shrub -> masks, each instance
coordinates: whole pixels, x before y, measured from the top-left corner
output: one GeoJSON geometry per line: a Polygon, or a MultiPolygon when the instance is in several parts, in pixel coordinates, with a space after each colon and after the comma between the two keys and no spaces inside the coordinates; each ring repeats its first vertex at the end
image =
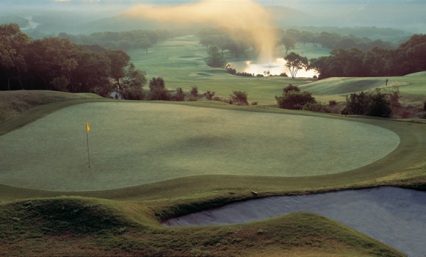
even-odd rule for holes
{"type": "Polygon", "coordinates": [[[395,86],[393,86],[390,94],[389,95],[389,99],[391,107],[394,108],[401,107],[401,103],[400,105],[399,100],[401,96],[399,91],[399,87],[395,86]]]}
{"type": "Polygon", "coordinates": [[[360,92],[362,93],[354,93],[349,96],[346,96],[346,105],[342,112],[343,114],[356,115],[366,115],[368,111],[370,104],[371,98],[364,92],[360,92]]]}
{"type": "Polygon", "coordinates": [[[198,89],[195,85],[194,87],[192,87],[190,92],[192,96],[193,96],[197,97],[198,95],[198,89]]]}
{"type": "Polygon", "coordinates": [[[338,104],[336,100],[330,100],[328,105],[331,107],[336,106],[338,104]]]}
{"type": "Polygon", "coordinates": [[[138,87],[134,87],[130,88],[127,88],[121,91],[121,96],[122,94],[123,99],[132,100],[143,100],[145,96],[145,94],[142,88],[143,87],[136,88],[138,87]]]}
{"type": "Polygon", "coordinates": [[[285,94],[291,91],[301,92],[299,91],[301,91],[299,87],[298,86],[294,86],[291,84],[288,85],[288,86],[283,89],[283,93],[285,94]]]}
{"type": "Polygon", "coordinates": [[[238,72],[234,75],[238,76],[249,77],[253,77],[254,75],[250,73],[244,72],[238,72]]]}
{"type": "Polygon", "coordinates": [[[303,110],[315,112],[330,113],[330,111],[327,107],[320,103],[309,103],[303,106],[303,110]]]}
{"type": "Polygon", "coordinates": [[[227,64],[225,68],[227,72],[233,75],[235,75],[237,73],[236,69],[232,68],[231,64],[227,64]]]}
{"type": "Polygon", "coordinates": [[[172,100],[177,101],[184,101],[185,99],[185,94],[182,88],[181,89],[180,87],[176,89],[176,92],[174,96],[172,96],[172,100]]]}
{"type": "Polygon", "coordinates": [[[382,117],[387,118],[391,116],[392,112],[391,105],[390,101],[386,99],[386,95],[382,93],[381,93],[379,89],[377,89],[375,93],[370,94],[371,101],[370,102],[371,104],[368,111],[367,115],[371,116],[382,117]]]}
{"type": "Polygon", "coordinates": [[[208,92],[204,93],[204,97],[205,96],[207,100],[213,100],[213,98],[215,94],[215,92],[206,91],[208,92]]]}
{"type": "Polygon", "coordinates": [[[302,91],[292,90],[285,93],[284,94],[284,95],[280,97],[276,97],[277,103],[280,108],[288,109],[301,110],[302,110],[305,105],[315,103],[315,99],[310,92],[302,91]]]}
{"type": "Polygon", "coordinates": [[[234,91],[232,95],[230,95],[231,99],[231,103],[233,104],[242,105],[248,105],[247,94],[246,92],[240,91],[234,91]]]}
{"type": "Polygon", "coordinates": [[[343,114],[358,115],[364,115],[380,117],[390,117],[392,113],[391,105],[390,101],[386,99],[386,95],[382,93],[378,88],[374,93],[367,93],[363,92],[359,93],[354,93],[347,97],[346,98],[346,106],[342,112],[343,114]]]}
{"type": "Polygon", "coordinates": [[[423,110],[426,111],[426,101],[425,99],[423,106],[423,110]]]}

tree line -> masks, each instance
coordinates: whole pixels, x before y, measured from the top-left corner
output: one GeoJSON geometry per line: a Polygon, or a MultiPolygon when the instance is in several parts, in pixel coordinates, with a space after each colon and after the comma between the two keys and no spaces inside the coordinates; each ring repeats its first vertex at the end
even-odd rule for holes
{"type": "Polygon", "coordinates": [[[60,33],[57,37],[69,39],[73,42],[78,44],[91,45],[98,45],[108,49],[119,49],[125,51],[135,49],[142,49],[147,50],[158,43],[170,38],[173,34],[172,32],[165,30],[133,30],[135,31],[117,32],[100,32],[94,33],[87,35],[73,35],[65,33],[60,33]]]}
{"type": "Polygon", "coordinates": [[[400,76],[412,73],[426,70],[426,34],[413,35],[409,40],[399,45],[397,48],[389,49],[376,47],[368,51],[364,51],[358,48],[344,49],[338,49],[331,51],[329,56],[312,59],[310,61],[309,67],[318,70],[320,79],[331,77],[349,77],[400,76]]]}
{"type": "Polygon", "coordinates": [[[38,40],[31,40],[25,33],[21,32],[19,26],[15,24],[0,25],[0,90],[32,89],[53,90],[72,92],[93,92],[106,97],[112,92],[117,92],[123,95],[129,96],[140,93],[144,84],[146,84],[145,74],[137,69],[130,61],[130,57],[123,50],[110,50],[94,45],[78,45],[65,38],[46,38],[38,40]]]}
{"type": "Polygon", "coordinates": [[[297,43],[308,44],[308,43],[330,49],[344,49],[357,48],[361,49],[365,51],[372,49],[376,47],[383,48],[392,48],[392,43],[379,39],[373,40],[369,38],[365,37],[358,37],[354,35],[341,35],[337,33],[329,32],[322,32],[300,31],[296,29],[289,29],[285,31],[280,31],[281,36],[278,45],[283,46],[285,50],[286,54],[292,49],[294,49],[297,43]]]}

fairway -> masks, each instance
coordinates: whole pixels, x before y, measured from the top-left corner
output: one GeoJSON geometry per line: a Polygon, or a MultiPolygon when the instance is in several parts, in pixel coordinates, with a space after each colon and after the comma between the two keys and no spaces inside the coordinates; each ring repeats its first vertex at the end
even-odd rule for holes
{"type": "Polygon", "coordinates": [[[122,188],[189,176],[217,174],[230,175],[298,177],[331,174],[352,170],[367,165],[384,157],[396,149],[400,141],[396,134],[386,129],[364,123],[328,118],[194,107],[182,105],[157,103],[108,102],[75,105],[55,112],[28,125],[0,137],[1,154],[0,165],[0,180],[6,185],[27,188],[58,191],[91,191],[122,188]],[[91,159],[91,168],[88,167],[85,124],[87,119],[90,124],[91,130],[89,136],[91,159]]]}

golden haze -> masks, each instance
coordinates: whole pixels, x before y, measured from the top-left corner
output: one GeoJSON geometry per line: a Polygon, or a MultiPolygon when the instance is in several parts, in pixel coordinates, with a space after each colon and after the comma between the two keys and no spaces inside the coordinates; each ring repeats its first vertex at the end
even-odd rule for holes
{"type": "Polygon", "coordinates": [[[203,0],[195,3],[175,6],[166,6],[138,5],[128,10],[125,14],[127,15],[157,22],[165,22],[175,24],[198,24],[215,25],[224,29],[227,34],[236,42],[241,42],[241,40],[250,40],[258,53],[259,61],[266,62],[273,60],[273,55],[277,39],[276,32],[270,17],[264,8],[252,0],[203,0]]]}

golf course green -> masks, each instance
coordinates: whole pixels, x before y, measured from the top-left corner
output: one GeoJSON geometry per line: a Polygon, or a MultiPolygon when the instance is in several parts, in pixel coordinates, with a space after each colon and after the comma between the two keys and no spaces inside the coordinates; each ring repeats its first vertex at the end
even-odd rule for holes
{"type": "MultiPolygon", "coordinates": [[[[205,62],[206,50],[194,35],[172,39],[146,50],[139,49],[128,52],[137,68],[145,71],[148,79],[157,75],[165,79],[167,89],[172,92],[180,86],[186,94],[194,87],[198,88],[200,98],[196,101],[183,102],[130,101],[106,99],[90,93],[76,94],[62,92],[26,90],[0,93],[0,224],[0,255],[9,256],[236,256],[406,256],[390,246],[348,227],[339,221],[312,213],[294,213],[262,221],[239,225],[174,228],[161,227],[161,221],[250,199],[277,196],[304,195],[344,190],[389,186],[424,189],[426,184],[426,124],[422,118],[423,110],[425,73],[399,77],[379,78],[332,78],[321,80],[302,78],[293,79],[279,76],[249,78],[230,75],[222,69],[208,67],[205,62]],[[388,94],[394,86],[399,88],[402,114],[388,119],[277,109],[275,96],[279,96],[290,83],[313,93],[319,103],[327,105],[334,100],[342,108],[347,95],[353,92],[381,90],[388,94]],[[250,106],[237,106],[218,101],[205,101],[201,94],[207,91],[215,92],[215,96],[225,99],[235,91],[247,92],[250,106]],[[90,126],[90,132],[86,133],[86,121],[90,126]],[[389,87],[383,83],[389,78],[389,87]]],[[[311,57],[324,55],[325,49],[298,47],[311,57]]],[[[369,206],[365,211],[375,211],[369,206]]]]}
{"type": "Polygon", "coordinates": [[[92,191],[113,189],[134,186],[183,177],[202,175],[226,175],[296,177],[324,175],[349,171],[367,165],[380,159],[392,152],[399,144],[399,137],[391,131],[380,127],[358,122],[327,118],[206,108],[172,104],[116,102],[74,105],[53,113],[26,126],[0,137],[0,145],[8,146],[0,162],[3,168],[0,177],[2,183],[11,186],[45,190],[64,191],[92,191]],[[88,154],[86,132],[84,128],[86,119],[90,125],[88,154]]]}

